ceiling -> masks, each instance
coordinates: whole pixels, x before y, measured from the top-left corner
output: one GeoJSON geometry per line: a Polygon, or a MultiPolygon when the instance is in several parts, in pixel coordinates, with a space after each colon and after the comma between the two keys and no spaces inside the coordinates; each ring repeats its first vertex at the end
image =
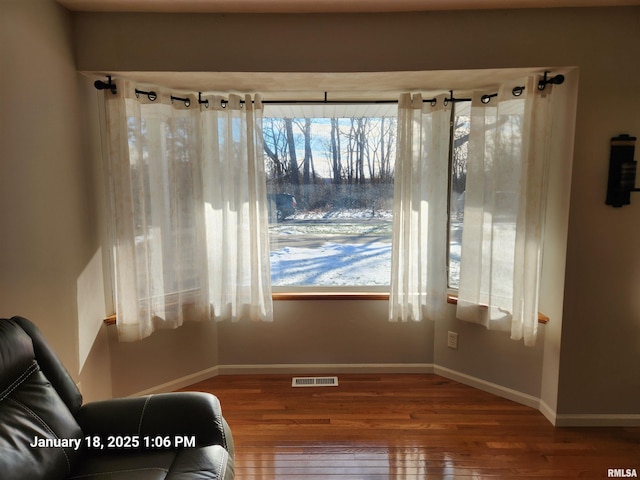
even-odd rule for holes
{"type": "Polygon", "coordinates": [[[640,5],[640,0],[56,0],[61,4],[72,11],[121,12],[160,12],[183,13],[338,13],[361,12],[403,12],[441,10],[506,9],[523,8],[584,7],[640,5]]]}

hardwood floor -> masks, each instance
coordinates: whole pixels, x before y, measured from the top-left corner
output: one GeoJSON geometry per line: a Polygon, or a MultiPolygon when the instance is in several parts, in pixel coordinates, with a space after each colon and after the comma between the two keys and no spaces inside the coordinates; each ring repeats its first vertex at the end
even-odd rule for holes
{"type": "Polygon", "coordinates": [[[291,375],[239,375],[216,377],[183,389],[212,392],[220,399],[225,417],[231,426],[236,446],[235,464],[237,480],[275,479],[300,480],[331,479],[335,480],[430,479],[514,479],[607,478],[609,469],[634,469],[640,476],[640,428],[554,428],[538,411],[435,375],[340,375],[338,387],[291,387],[291,375]]]}

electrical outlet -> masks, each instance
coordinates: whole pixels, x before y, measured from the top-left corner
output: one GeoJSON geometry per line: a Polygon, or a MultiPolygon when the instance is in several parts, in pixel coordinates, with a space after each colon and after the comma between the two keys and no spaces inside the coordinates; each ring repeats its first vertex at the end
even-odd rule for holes
{"type": "Polygon", "coordinates": [[[447,342],[447,346],[450,348],[454,349],[458,349],[458,334],[454,332],[449,331],[448,333],[447,342]]]}

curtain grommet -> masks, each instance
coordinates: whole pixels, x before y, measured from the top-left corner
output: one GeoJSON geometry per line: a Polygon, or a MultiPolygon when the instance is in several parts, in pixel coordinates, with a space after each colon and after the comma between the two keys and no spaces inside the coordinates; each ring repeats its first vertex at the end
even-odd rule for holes
{"type": "Polygon", "coordinates": [[[137,89],[135,89],[135,94],[136,98],[140,98],[140,95],[146,95],[149,101],[154,102],[158,97],[157,93],[154,91],[144,91],[137,89]]]}
{"type": "Polygon", "coordinates": [[[525,89],[525,87],[521,86],[517,86],[512,89],[512,94],[517,97],[518,97],[522,95],[525,89]]]}

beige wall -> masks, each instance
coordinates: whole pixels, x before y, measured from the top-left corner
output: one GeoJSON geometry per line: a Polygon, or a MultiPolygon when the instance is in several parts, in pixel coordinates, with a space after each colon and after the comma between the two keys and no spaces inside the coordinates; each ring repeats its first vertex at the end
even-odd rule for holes
{"type": "Polygon", "coordinates": [[[221,365],[267,365],[288,364],[351,365],[364,364],[384,366],[396,364],[429,364],[433,362],[432,346],[433,322],[401,324],[388,322],[388,301],[315,300],[311,301],[277,301],[274,306],[274,322],[253,324],[248,322],[230,323],[220,323],[218,327],[220,338],[219,349],[221,365]]]}
{"type": "Polygon", "coordinates": [[[77,92],[75,70],[111,71],[385,71],[577,66],[580,81],[574,155],[565,143],[567,156],[558,167],[547,246],[543,308],[552,318],[533,350],[505,337],[455,320],[452,314],[443,324],[387,324],[385,302],[277,302],[274,325],[235,324],[195,325],[160,333],[138,344],[117,344],[112,331],[101,329],[84,368],[95,369],[105,359],[111,366],[115,395],[137,392],[218,365],[432,363],[540,398],[558,414],[637,414],[640,394],[640,305],[636,291],[640,278],[639,225],[637,221],[640,196],[633,205],[618,210],[604,205],[609,138],[623,132],[640,134],[639,62],[640,8],[566,9],[375,15],[224,15],[188,15],[76,14],[72,41],[70,17],[50,2],[16,2],[8,9],[6,0],[0,8],[13,14],[9,22],[2,14],[2,104],[21,114],[2,113],[0,212],[10,234],[0,236],[0,307],[3,315],[21,313],[38,319],[74,375],[79,377],[77,281],[100,247],[100,206],[89,201],[94,170],[99,163],[95,148],[83,143],[77,92]],[[460,348],[456,353],[443,347],[448,328],[460,332],[460,348]],[[251,27],[254,33],[226,39],[251,27]],[[310,337],[314,341],[305,349],[299,342],[310,337]],[[565,280],[565,245],[568,237],[565,280]]]}
{"type": "MultiPolygon", "coordinates": [[[[640,8],[619,13],[629,18],[603,17],[597,29],[593,28],[581,71],[577,118],[577,137],[574,160],[574,179],[572,184],[567,267],[565,314],[562,335],[559,411],[561,415],[600,412],[613,414],[640,413],[640,310],[640,253],[637,247],[640,243],[640,195],[632,194],[632,205],[617,209],[604,205],[609,154],[609,139],[621,133],[628,133],[640,138],[640,8]],[[601,32],[605,25],[607,34],[603,36],[601,32]]],[[[634,158],[640,160],[640,143],[634,158]]]]}
{"type": "Polygon", "coordinates": [[[194,382],[176,385],[171,382],[204,371],[208,371],[218,365],[217,334],[215,323],[188,322],[176,330],[160,330],[141,341],[132,343],[118,342],[116,328],[109,326],[109,336],[114,397],[127,396],[160,387],[160,390],[171,390],[194,382]],[[161,388],[165,383],[172,383],[169,388],[161,388]]]}
{"type": "Polygon", "coordinates": [[[96,222],[96,202],[93,165],[89,161],[93,145],[85,140],[84,115],[74,57],[71,15],[52,1],[25,1],[3,0],[0,5],[0,215],[2,230],[0,237],[0,316],[22,315],[32,320],[40,327],[76,381],[82,381],[81,369],[93,381],[88,398],[111,396],[111,386],[106,331],[100,327],[105,310],[104,290],[91,295],[78,295],[82,291],[102,281],[101,262],[90,262],[100,248],[99,227],[96,222]],[[86,325],[93,324],[94,328],[83,331],[83,353],[79,347],[81,338],[79,318],[86,325]],[[97,357],[90,353],[97,337],[97,357]]]}

